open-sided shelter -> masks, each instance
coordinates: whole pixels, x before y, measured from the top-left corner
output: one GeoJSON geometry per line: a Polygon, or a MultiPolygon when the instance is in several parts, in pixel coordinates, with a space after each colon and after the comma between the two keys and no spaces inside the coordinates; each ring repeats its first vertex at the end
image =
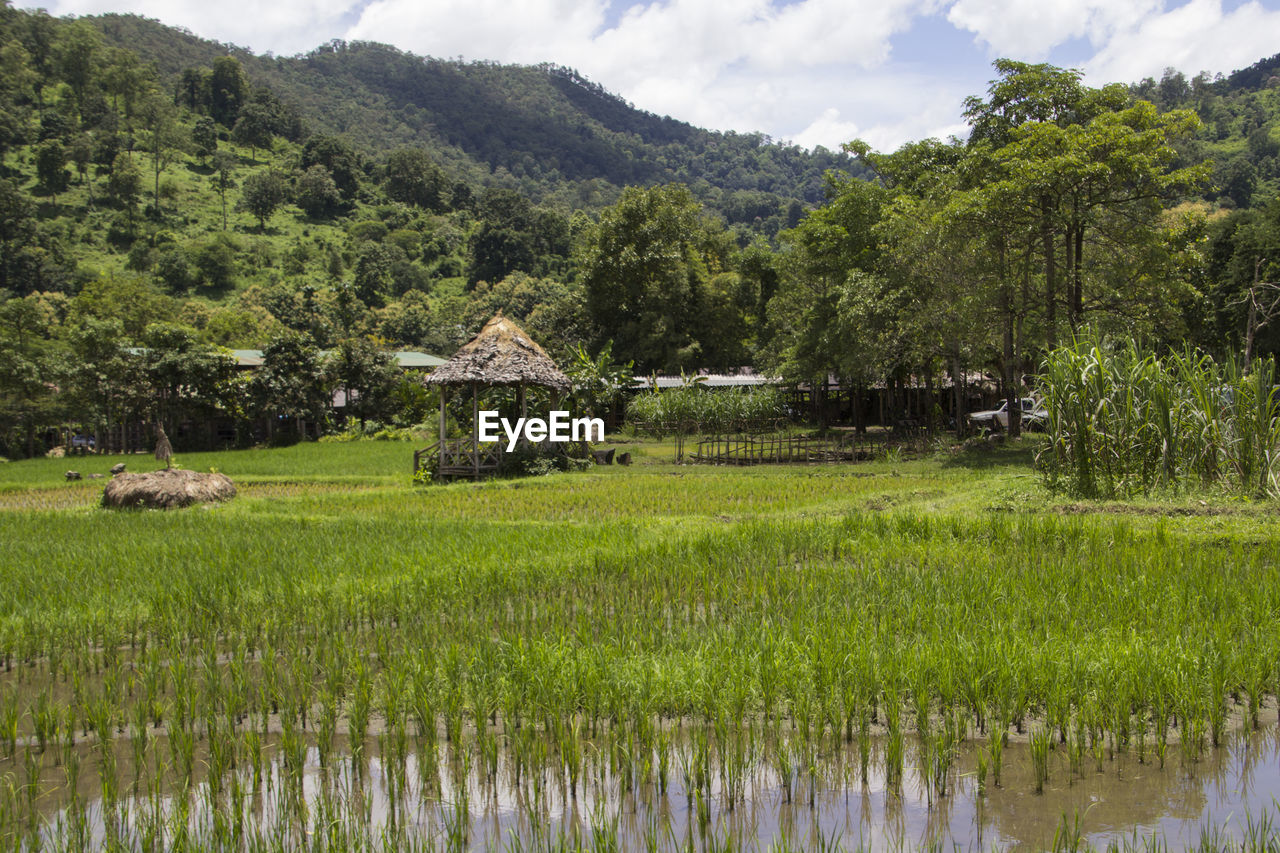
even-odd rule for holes
{"type": "Polygon", "coordinates": [[[550,389],[554,409],[559,394],[569,392],[571,382],[542,348],[511,320],[499,313],[489,320],[475,337],[465,344],[445,363],[425,378],[424,383],[441,389],[438,456],[438,473],[441,477],[478,476],[497,470],[501,456],[500,447],[482,448],[478,436],[479,412],[479,391],[481,387],[507,386],[517,388],[521,417],[527,417],[526,389],[531,386],[550,389]],[[473,412],[471,437],[449,441],[446,434],[446,398],[451,390],[470,386],[473,412]]]}

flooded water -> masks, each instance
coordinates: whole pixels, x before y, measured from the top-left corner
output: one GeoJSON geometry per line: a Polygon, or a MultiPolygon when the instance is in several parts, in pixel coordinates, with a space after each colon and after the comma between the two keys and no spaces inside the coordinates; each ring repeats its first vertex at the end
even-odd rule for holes
{"type": "Polygon", "coordinates": [[[901,780],[894,783],[887,740],[878,738],[868,746],[865,782],[858,745],[828,738],[806,751],[760,731],[730,737],[724,750],[686,729],[672,732],[669,745],[645,754],[632,751],[631,739],[581,739],[563,756],[539,736],[464,738],[461,750],[383,733],[369,740],[358,763],[339,734],[323,768],[315,740],[230,732],[227,752],[217,755],[211,738],[194,748],[190,782],[181,782],[183,760],[161,731],[143,754],[144,772],[136,772],[128,737],[119,737],[109,760],[99,746],[83,744],[0,760],[0,781],[8,780],[8,797],[0,818],[27,847],[96,848],[112,842],[134,849],[163,849],[181,841],[222,847],[264,842],[289,848],[327,838],[330,846],[347,847],[361,839],[373,847],[524,849],[571,844],[627,849],[916,849],[924,847],[1044,849],[1065,841],[1140,847],[1154,837],[1173,849],[1198,845],[1204,839],[1280,838],[1270,825],[1280,794],[1280,728],[1273,724],[1258,731],[1236,731],[1217,749],[1207,747],[1199,758],[1171,743],[1161,769],[1155,749],[1112,751],[1107,743],[1075,753],[1055,742],[1039,794],[1029,744],[1014,742],[1004,748],[997,783],[987,740],[968,740],[953,755],[947,772],[937,774],[936,753],[905,735],[901,780]],[[25,797],[40,812],[33,827],[21,808],[25,797]],[[26,784],[37,765],[40,781],[36,790],[26,784]],[[75,799],[70,795],[69,776],[78,779],[75,799]]]}

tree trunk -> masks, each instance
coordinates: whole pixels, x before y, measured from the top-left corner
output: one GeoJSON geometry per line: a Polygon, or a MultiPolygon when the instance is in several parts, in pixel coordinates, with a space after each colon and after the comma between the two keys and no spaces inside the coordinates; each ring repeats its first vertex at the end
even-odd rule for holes
{"type": "Polygon", "coordinates": [[[1045,195],[1042,199],[1042,210],[1041,233],[1045,265],[1046,351],[1056,347],[1056,306],[1057,284],[1056,254],[1050,217],[1050,199],[1045,195]]]}
{"type": "Polygon", "coordinates": [[[1253,282],[1248,292],[1248,307],[1247,312],[1244,357],[1244,372],[1249,372],[1257,327],[1257,290],[1259,282],[1262,259],[1258,257],[1255,262],[1255,272],[1253,282]]]}
{"type": "Polygon", "coordinates": [[[1083,236],[1084,230],[1082,225],[1077,225],[1074,236],[1075,241],[1074,252],[1074,277],[1072,291],[1072,302],[1073,326],[1078,326],[1083,320],[1083,296],[1082,273],[1083,236]]]}
{"type": "Polygon", "coordinates": [[[935,410],[940,412],[942,408],[940,394],[935,397],[935,391],[932,372],[931,368],[926,369],[925,376],[924,422],[931,436],[940,425],[936,421],[934,414],[935,410]]]}
{"type": "Polygon", "coordinates": [[[1011,439],[1020,436],[1021,407],[1020,390],[1014,378],[1014,359],[1015,355],[1014,338],[1014,321],[1010,297],[1006,294],[1004,299],[1005,307],[1005,321],[1003,351],[1003,378],[1007,406],[1008,434],[1011,439]]]}

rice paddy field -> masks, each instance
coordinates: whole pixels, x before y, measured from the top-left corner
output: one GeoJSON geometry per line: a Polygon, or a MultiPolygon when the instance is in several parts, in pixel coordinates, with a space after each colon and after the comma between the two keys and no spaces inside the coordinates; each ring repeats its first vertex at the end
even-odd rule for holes
{"type": "Polygon", "coordinates": [[[147,456],[37,460],[0,466],[0,849],[630,850],[1031,849],[1254,849],[1280,843],[1274,796],[1280,795],[1280,506],[1224,494],[1171,494],[1124,503],[1051,498],[1033,467],[1034,445],[824,466],[675,466],[668,445],[632,444],[636,465],[526,479],[423,487],[410,484],[410,445],[370,441],[180,456],[183,467],[228,473],[241,491],[232,502],[173,511],[100,510],[101,480],[63,481],[63,471],[151,470],[147,456]]]}

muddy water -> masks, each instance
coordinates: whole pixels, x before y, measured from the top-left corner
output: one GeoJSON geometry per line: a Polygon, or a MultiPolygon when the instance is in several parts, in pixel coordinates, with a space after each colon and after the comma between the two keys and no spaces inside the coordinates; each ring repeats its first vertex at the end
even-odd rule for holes
{"type": "MultiPolygon", "coordinates": [[[[140,848],[149,835],[174,840],[182,825],[190,840],[221,846],[238,831],[291,848],[319,827],[400,847],[409,842],[486,849],[577,839],[587,843],[616,837],[622,849],[706,847],[761,849],[777,842],[791,849],[910,849],[939,845],[969,849],[1044,849],[1065,832],[1095,847],[1160,838],[1171,850],[1199,844],[1206,831],[1216,838],[1242,838],[1267,815],[1280,813],[1280,727],[1231,733],[1227,743],[1194,759],[1171,746],[1162,770],[1150,748],[1142,762],[1134,751],[1086,753],[1074,772],[1061,744],[1049,754],[1047,782],[1037,794],[1028,745],[1014,742],[1005,749],[998,785],[990,769],[980,793],[976,765],[984,747],[971,743],[960,750],[944,791],[931,790],[920,773],[920,752],[909,735],[900,791],[886,783],[884,742],[872,744],[866,783],[862,781],[856,747],[828,747],[818,756],[813,777],[803,765],[790,785],[783,786],[773,751],[763,740],[747,762],[738,795],[731,797],[712,750],[709,780],[701,793],[691,791],[684,768],[695,762],[690,744],[673,748],[665,793],[636,764],[627,776],[615,775],[608,744],[583,742],[582,778],[572,791],[555,759],[517,781],[511,755],[499,752],[495,775],[478,770],[479,752],[471,748],[456,756],[442,745],[433,762],[407,752],[400,772],[378,754],[388,740],[370,741],[359,776],[348,752],[322,770],[315,745],[308,747],[301,773],[290,773],[275,737],[265,745],[257,783],[245,751],[215,798],[199,772],[184,796],[171,770],[162,771],[169,752],[160,737],[136,792],[132,762],[121,748],[116,770],[121,793],[115,806],[105,809],[100,794],[99,749],[82,748],[79,805],[68,805],[68,793],[56,786],[66,773],[46,754],[37,835],[47,846],[99,846],[113,839],[140,848]],[[147,791],[147,777],[164,779],[158,790],[147,791]]],[[[5,760],[0,769],[22,784],[22,761],[5,760]]],[[[196,766],[207,766],[208,754],[197,754],[196,766]]]]}

